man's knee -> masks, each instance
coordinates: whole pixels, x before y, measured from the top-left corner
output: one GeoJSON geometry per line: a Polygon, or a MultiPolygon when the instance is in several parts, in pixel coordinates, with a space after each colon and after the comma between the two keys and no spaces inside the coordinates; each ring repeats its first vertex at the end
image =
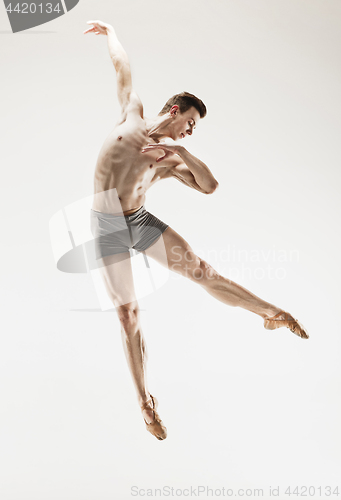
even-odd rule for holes
{"type": "Polygon", "coordinates": [[[127,304],[121,305],[116,308],[117,313],[120,321],[124,329],[124,330],[129,329],[137,325],[139,318],[139,311],[138,307],[136,303],[129,303],[127,304]]]}
{"type": "Polygon", "coordinates": [[[171,268],[174,271],[196,282],[207,285],[213,280],[218,277],[219,277],[219,273],[212,268],[212,266],[202,259],[192,251],[190,247],[183,253],[182,259],[174,261],[171,268]]]}
{"type": "Polygon", "coordinates": [[[214,269],[212,266],[202,259],[200,257],[196,256],[196,265],[194,269],[193,270],[192,277],[195,281],[200,283],[203,284],[212,280],[213,280],[220,275],[214,269]]]}

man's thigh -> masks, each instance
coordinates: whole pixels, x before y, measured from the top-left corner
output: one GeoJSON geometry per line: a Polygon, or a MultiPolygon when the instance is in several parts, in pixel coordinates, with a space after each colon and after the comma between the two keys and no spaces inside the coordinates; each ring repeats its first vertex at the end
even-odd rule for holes
{"type": "Polygon", "coordinates": [[[115,306],[116,307],[127,304],[136,303],[136,298],[133,279],[131,260],[129,252],[125,252],[119,254],[107,256],[100,259],[100,271],[110,298],[115,306]]]}
{"type": "Polygon", "coordinates": [[[202,260],[196,255],[191,247],[185,239],[169,226],[162,234],[162,236],[150,247],[145,251],[146,255],[152,258],[168,269],[191,278],[196,269],[200,268],[202,260]]]}

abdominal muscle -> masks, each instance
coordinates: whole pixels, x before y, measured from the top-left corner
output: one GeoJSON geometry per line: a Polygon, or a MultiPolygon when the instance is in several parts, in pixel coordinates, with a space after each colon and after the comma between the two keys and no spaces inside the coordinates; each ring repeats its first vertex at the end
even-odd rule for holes
{"type": "Polygon", "coordinates": [[[102,183],[95,179],[95,193],[93,205],[93,209],[101,212],[116,215],[122,215],[120,214],[128,215],[133,213],[143,206],[146,198],[145,193],[147,187],[139,186],[141,185],[136,186],[135,183],[127,182],[122,187],[120,182],[115,182],[111,175],[111,182],[102,183]]]}

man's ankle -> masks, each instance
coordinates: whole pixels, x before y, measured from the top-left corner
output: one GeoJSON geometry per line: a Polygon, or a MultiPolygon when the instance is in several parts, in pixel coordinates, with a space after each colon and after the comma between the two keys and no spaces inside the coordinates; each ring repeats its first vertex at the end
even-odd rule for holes
{"type": "MultiPolygon", "coordinates": [[[[141,408],[147,401],[148,401],[152,399],[151,398],[150,393],[146,393],[145,396],[139,397],[139,402],[141,408]]],[[[150,401],[150,405],[152,406],[152,402],[150,401]]]]}
{"type": "Polygon", "coordinates": [[[276,315],[280,312],[284,311],[283,310],[278,308],[274,308],[266,310],[262,316],[265,319],[271,318],[276,315]]]}

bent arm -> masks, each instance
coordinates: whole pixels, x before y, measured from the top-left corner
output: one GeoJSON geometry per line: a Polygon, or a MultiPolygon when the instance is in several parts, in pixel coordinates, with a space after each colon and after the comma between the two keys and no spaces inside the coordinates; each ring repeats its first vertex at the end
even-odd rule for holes
{"type": "Polygon", "coordinates": [[[190,153],[182,146],[171,144],[158,143],[156,144],[149,144],[140,151],[143,153],[147,153],[154,150],[163,150],[165,155],[156,159],[156,162],[162,163],[169,158],[172,157],[171,161],[172,165],[168,167],[164,164],[167,171],[167,174],[162,175],[164,178],[173,176],[185,184],[206,194],[210,194],[214,192],[219,185],[209,168],[200,160],[190,153]]]}
{"type": "MultiPolygon", "coordinates": [[[[185,173],[186,169],[183,167],[187,166],[188,169],[193,176],[196,184],[201,188],[202,192],[209,194],[213,193],[217,188],[219,186],[218,182],[214,177],[212,173],[209,169],[206,164],[187,151],[183,146],[178,146],[177,154],[182,161],[178,166],[174,167],[175,176],[177,176],[176,173],[178,171],[180,175],[185,173]]],[[[188,179],[188,173],[187,176],[188,179]]]]}
{"type": "Polygon", "coordinates": [[[174,167],[170,167],[167,173],[166,172],[166,177],[173,177],[175,178],[185,185],[205,194],[210,194],[200,186],[196,181],[193,174],[189,169],[184,163],[180,163],[180,164],[174,167]]]}

